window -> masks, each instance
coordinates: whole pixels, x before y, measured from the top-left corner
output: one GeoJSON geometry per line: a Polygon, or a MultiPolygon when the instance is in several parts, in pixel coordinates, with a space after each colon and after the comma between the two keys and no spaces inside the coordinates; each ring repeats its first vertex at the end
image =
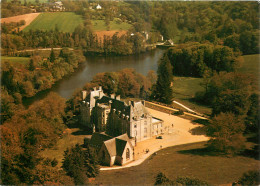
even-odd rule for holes
{"type": "Polygon", "coordinates": [[[144,133],[147,133],[147,128],[144,128],[144,133]]]}
{"type": "Polygon", "coordinates": [[[130,151],[128,147],[126,150],[126,159],[130,159],[130,151]]]}
{"type": "Polygon", "coordinates": [[[137,136],[137,131],[134,131],[135,137],[137,136]]]}
{"type": "Polygon", "coordinates": [[[135,122],[134,124],[134,128],[137,128],[137,124],[135,122]]]}
{"type": "Polygon", "coordinates": [[[144,121],[144,125],[147,125],[147,121],[144,121]]]}

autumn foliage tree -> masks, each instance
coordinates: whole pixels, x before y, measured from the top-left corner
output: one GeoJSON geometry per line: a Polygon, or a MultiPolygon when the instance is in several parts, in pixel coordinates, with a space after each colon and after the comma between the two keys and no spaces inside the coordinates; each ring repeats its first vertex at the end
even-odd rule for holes
{"type": "Polygon", "coordinates": [[[63,121],[65,105],[65,100],[60,97],[57,94],[51,93],[46,98],[33,104],[27,109],[20,109],[16,110],[16,113],[1,126],[1,151],[2,155],[1,168],[1,176],[2,184],[33,184],[56,183],[65,184],[63,178],[66,179],[66,176],[55,168],[43,167],[42,163],[42,159],[39,154],[40,150],[51,147],[55,144],[65,127],[63,121]],[[49,170],[54,173],[50,179],[42,175],[46,173],[44,170],[49,170]]]}
{"type": "Polygon", "coordinates": [[[243,118],[239,117],[232,113],[220,113],[219,115],[215,116],[207,127],[208,135],[212,137],[209,141],[208,144],[210,148],[217,151],[230,154],[235,154],[241,152],[245,147],[245,143],[246,139],[243,135],[243,133],[245,129],[243,118]]]}

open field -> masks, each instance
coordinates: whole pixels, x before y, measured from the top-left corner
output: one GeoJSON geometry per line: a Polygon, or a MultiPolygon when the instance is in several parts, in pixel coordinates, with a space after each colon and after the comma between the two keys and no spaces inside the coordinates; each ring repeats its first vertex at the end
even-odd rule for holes
{"type": "Polygon", "coordinates": [[[29,31],[30,29],[35,30],[37,29],[42,30],[55,30],[55,29],[56,24],[59,30],[59,31],[66,32],[73,32],[76,27],[83,22],[83,21],[80,15],[76,15],[75,13],[69,12],[58,12],[52,13],[48,12],[50,13],[43,13],[38,16],[31,24],[24,29],[24,31],[29,31]]]}
{"type": "Polygon", "coordinates": [[[27,14],[15,16],[6,18],[2,18],[1,20],[1,24],[5,23],[18,22],[23,20],[25,21],[25,25],[21,26],[20,29],[21,30],[22,30],[29,25],[31,25],[29,24],[41,14],[39,13],[29,13],[31,14],[27,14]]]}
{"type": "Polygon", "coordinates": [[[208,182],[210,184],[227,184],[238,180],[239,177],[246,171],[259,168],[260,161],[251,158],[240,156],[232,157],[232,158],[221,156],[215,156],[211,154],[204,149],[205,145],[205,142],[197,143],[177,146],[164,149],[158,152],[157,155],[153,155],[141,165],[134,167],[116,170],[101,171],[100,174],[92,184],[109,185],[150,185],[154,184],[156,175],[160,172],[164,172],[168,178],[173,179],[179,176],[192,176],[208,182]]]}
{"type": "MultiPolygon", "coordinates": [[[[119,24],[118,24],[114,21],[110,21],[110,29],[111,31],[116,30],[127,30],[133,25],[123,22],[119,24]]],[[[107,30],[107,26],[105,25],[105,21],[103,20],[92,20],[93,30],[96,31],[103,31],[107,30]]]]}
{"type": "MultiPolygon", "coordinates": [[[[191,100],[195,96],[196,92],[204,90],[201,84],[203,82],[202,78],[184,77],[174,77],[173,88],[173,92],[174,100],[179,102],[193,110],[194,110],[202,114],[210,114],[212,109],[203,105],[199,105],[191,100]]],[[[176,104],[173,105],[173,106],[179,109],[183,109],[183,108],[176,104]]]]}
{"type": "Polygon", "coordinates": [[[243,72],[252,74],[256,76],[257,78],[259,75],[259,65],[260,55],[258,54],[254,54],[252,55],[245,55],[243,56],[244,60],[244,62],[241,67],[241,68],[238,69],[239,72],[243,72]]]}
{"type": "MultiPolygon", "coordinates": [[[[178,101],[188,107],[194,110],[203,114],[208,114],[212,113],[210,108],[203,105],[199,105],[195,102],[194,102],[190,99],[194,97],[196,92],[204,90],[201,84],[204,80],[202,78],[184,77],[174,77],[174,85],[173,89],[174,93],[174,100],[178,101]]],[[[253,55],[245,55],[243,56],[244,60],[244,62],[238,70],[238,72],[242,72],[252,74],[256,76],[257,77],[259,77],[259,59],[260,55],[259,54],[255,54],[253,55]]],[[[175,108],[182,108],[175,104],[174,104],[175,108]]]]}
{"type": "MultiPolygon", "coordinates": [[[[26,0],[27,3],[36,4],[35,0],[26,0]]],[[[39,3],[48,3],[48,0],[39,0],[39,3]]],[[[25,2],[25,0],[20,0],[23,5],[25,2]]],[[[7,0],[7,2],[11,2],[13,0],[7,0]]]]}
{"type": "Polygon", "coordinates": [[[5,62],[6,61],[11,62],[13,64],[20,64],[25,65],[29,63],[30,59],[29,57],[13,57],[1,56],[1,64],[5,62]]]}

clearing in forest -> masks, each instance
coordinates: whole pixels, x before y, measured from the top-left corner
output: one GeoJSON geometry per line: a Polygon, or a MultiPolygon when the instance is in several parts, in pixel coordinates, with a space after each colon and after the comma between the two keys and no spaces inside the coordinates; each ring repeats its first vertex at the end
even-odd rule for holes
{"type": "Polygon", "coordinates": [[[125,30],[119,31],[121,30],[114,30],[112,31],[97,31],[94,33],[98,35],[96,36],[100,39],[99,40],[103,41],[104,35],[112,37],[117,31],[118,33],[118,37],[120,37],[128,32],[125,30]]]}
{"type": "Polygon", "coordinates": [[[18,64],[27,65],[29,63],[30,59],[29,57],[13,57],[1,56],[1,64],[3,64],[5,62],[9,62],[13,64],[18,64]]]}
{"type": "Polygon", "coordinates": [[[58,29],[58,30],[62,32],[73,32],[76,27],[83,22],[83,21],[80,15],[76,15],[75,13],[71,12],[52,12],[54,13],[49,12],[47,13],[43,13],[38,16],[29,26],[24,29],[24,31],[29,31],[30,29],[34,30],[38,29],[41,30],[45,30],[49,31],[51,30],[55,30],[56,25],[58,29]]]}
{"type": "MultiPolygon", "coordinates": [[[[115,21],[110,21],[109,28],[110,31],[117,30],[128,30],[132,25],[125,22],[117,22],[114,20],[115,21]]],[[[93,30],[96,31],[103,31],[107,30],[107,27],[104,20],[91,20],[93,26],[93,30]]]]}
{"type": "Polygon", "coordinates": [[[23,20],[25,21],[25,25],[21,26],[20,29],[21,30],[22,30],[29,25],[31,25],[29,24],[41,14],[39,13],[32,13],[28,14],[20,15],[16,16],[4,18],[1,18],[1,24],[5,23],[18,22],[22,21],[23,20]]]}

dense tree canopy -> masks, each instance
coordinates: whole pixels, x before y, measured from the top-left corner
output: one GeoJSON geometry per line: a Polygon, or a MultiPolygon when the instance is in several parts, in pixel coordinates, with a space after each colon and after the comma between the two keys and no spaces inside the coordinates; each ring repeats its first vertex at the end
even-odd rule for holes
{"type": "Polygon", "coordinates": [[[219,72],[224,71],[230,72],[234,71],[239,62],[238,54],[233,52],[231,48],[224,46],[208,44],[190,43],[191,44],[182,45],[169,49],[167,53],[168,57],[170,60],[173,67],[173,75],[186,76],[202,77],[207,70],[219,72]]]}

